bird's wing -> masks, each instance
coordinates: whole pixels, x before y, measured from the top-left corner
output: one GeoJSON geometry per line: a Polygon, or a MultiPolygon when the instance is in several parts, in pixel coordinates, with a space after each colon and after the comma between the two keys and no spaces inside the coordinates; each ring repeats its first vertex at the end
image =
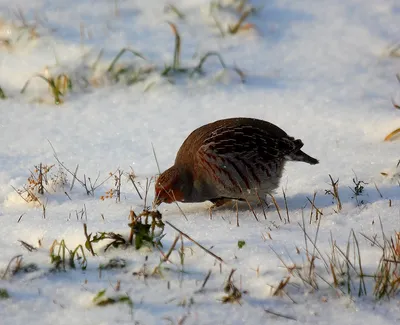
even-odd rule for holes
{"type": "Polygon", "coordinates": [[[213,131],[208,137],[204,139],[202,146],[197,151],[195,159],[198,167],[201,168],[202,172],[207,174],[214,184],[219,184],[229,193],[232,191],[241,191],[246,188],[249,189],[259,184],[262,178],[261,172],[271,176],[270,165],[277,167],[278,161],[299,150],[303,144],[300,140],[296,140],[288,135],[276,137],[268,133],[268,130],[257,128],[253,126],[238,126],[230,127],[224,126],[213,131]]]}
{"type": "Polygon", "coordinates": [[[290,154],[299,150],[303,145],[302,140],[296,140],[292,137],[288,136],[277,137],[269,134],[267,130],[251,126],[235,126],[234,127],[224,126],[216,129],[203,141],[203,145],[199,149],[198,154],[210,154],[223,157],[241,159],[249,161],[261,161],[265,162],[282,158],[290,154]]]}

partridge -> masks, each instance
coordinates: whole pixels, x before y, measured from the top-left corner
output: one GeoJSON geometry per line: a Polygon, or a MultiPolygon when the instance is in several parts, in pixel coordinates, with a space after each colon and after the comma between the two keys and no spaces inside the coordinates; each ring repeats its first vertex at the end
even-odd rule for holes
{"type": "Polygon", "coordinates": [[[174,165],[162,173],[155,182],[155,204],[178,202],[202,202],[207,200],[219,205],[227,200],[233,199],[257,202],[267,194],[271,193],[278,187],[286,162],[291,160],[305,162],[312,165],[317,164],[318,160],[308,155],[301,150],[303,143],[300,139],[295,139],[274,124],[259,119],[239,117],[219,120],[196,129],[188,136],[178,151],[174,165]]]}

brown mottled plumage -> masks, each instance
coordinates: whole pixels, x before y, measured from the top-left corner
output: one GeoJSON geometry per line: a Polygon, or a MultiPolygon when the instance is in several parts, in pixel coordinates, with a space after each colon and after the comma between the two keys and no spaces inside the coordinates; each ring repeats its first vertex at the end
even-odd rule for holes
{"type": "Polygon", "coordinates": [[[163,202],[170,203],[175,201],[188,202],[200,202],[208,200],[217,203],[225,199],[233,199],[253,201],[257,201],[278,187],[285,163],[289,160],[301,161],[311,164],[317,164],[318,160],[301,151],[303,144],[301,140],[291,137],[278,127],[266,121],[250,118],[229,118],[207,124],[193,131],[183,143],[176,156],[175,164],[160,175],[155,186],[157,205],[163,202]]]}

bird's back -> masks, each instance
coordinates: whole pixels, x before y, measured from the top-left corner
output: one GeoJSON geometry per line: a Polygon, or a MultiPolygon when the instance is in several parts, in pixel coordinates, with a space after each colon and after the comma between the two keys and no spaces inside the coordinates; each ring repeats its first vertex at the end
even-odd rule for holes
{"type": "MultiPolygon", "coordinates": [[[[301,141],[288,136],[287,133],[275,125],[266,121],[252,118],[238,117],[219,120],[215,122],[204,125],[198,128],[191,133],[184,142],[177,154],[176,159],[182,162],[192,162],[196,154],[201,147],[214,142],[214,148],[220,151],[224,148],[231,151],[246,145],[252,144],[261,149],[266,144],[262,139],[287,139],[289,144],[294,141],[300,141],[296,146],[299,150],[302,145],[301,141]]],[[[271,150],[271,147],[266,149],[266,153],[271,150]]],[[[256,149],[253,145],[253,148],[248,148],[248,150],[256,149]]]]}

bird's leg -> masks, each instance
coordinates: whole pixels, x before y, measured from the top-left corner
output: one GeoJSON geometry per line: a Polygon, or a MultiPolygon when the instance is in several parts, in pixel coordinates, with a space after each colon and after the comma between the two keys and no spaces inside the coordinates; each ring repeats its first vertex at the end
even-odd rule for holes
{"type": "Polygon", "coordinates": [[[232,199],[226,198],[216,198],[218,199],[214,199],[208,200],[214,204],[209,208],[210,218],[211,220],[212,218],[212,211],[217,208],[226,204],[232,201],[232,199]]]}

